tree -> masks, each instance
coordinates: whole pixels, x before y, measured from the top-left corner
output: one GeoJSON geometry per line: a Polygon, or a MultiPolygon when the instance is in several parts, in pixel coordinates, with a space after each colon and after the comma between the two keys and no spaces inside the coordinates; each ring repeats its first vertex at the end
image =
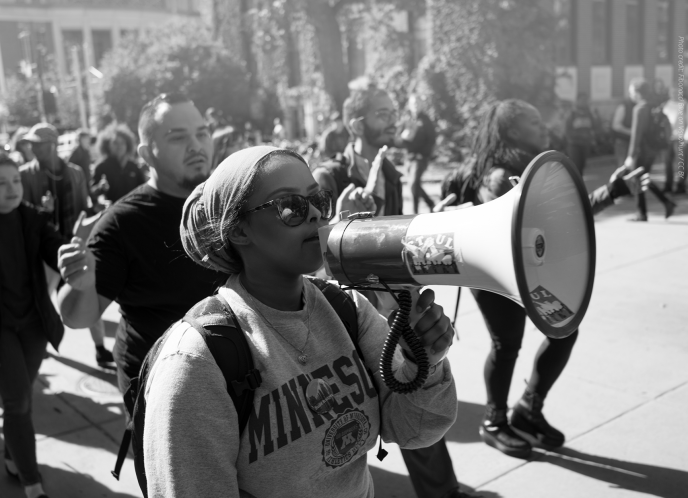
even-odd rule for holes
{"type": "Polygon", "coordinates": [[[445,135],[450,135],[452,143],[469,148],[474,133],[485,109],[494,101],[510,98],[522,99],[544,109],[555,102],[553,48],[555,21],[554,11],[538,1],[518,0],[427,0],[432,29],[432,51],[420,65],[415,81],[415,90],[428,98],[430,114],[437,120],[446,121],[445,135]]]}
{"type": "MultiPolygon", "coordinates": [[[[79,127],[78,101],[75,90],[70,87],[57,92],[58,80],[54,59],[49,56],[43,62],[43,69],[44,104],[47,114],[47,119],[61,129],[73,129],[79,127]],[[48,89],[53,89],[56,93],[51,93],[48,89]]],[[[39,93],[38,85],[35,73],[30,79],[20,72],[7,78],[7,90],[4,99],[8,114],[8,121],[15,125],[22,126],[31,126],[41,121],[38,99],[39,93]]]]}
{"type": "Polygon", "coordinates": [[[243,63],[219,42],[214,40],[210,28],[201,24],[186,21],[168,23],[150,31],[138,38],[127,37],[105,57],[101,70],[104,75],[102,86],[103,90],[99,108],[101,115],[111,113],[120,121],[127,123],[132,129],[136,129],[139,114],[143,105],[162,92],[181,92],[190,97],[202,112],[210,106],[218,109],[238,123],[248,120],[250,102],[249,79],[243,63]]]}

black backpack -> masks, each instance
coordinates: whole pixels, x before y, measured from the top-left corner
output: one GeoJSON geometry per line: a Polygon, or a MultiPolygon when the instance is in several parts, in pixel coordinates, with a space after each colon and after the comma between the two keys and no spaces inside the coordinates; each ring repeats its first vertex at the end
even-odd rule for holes
{"type": "MultiPolygon", "coordinates": [[[[453,193],[457,196],[457,200],[447,205],[452,206],[457,206],[471,201],[475,205],[483,204],[479,192],[481,184],[480,180],[476,181],[473,175],[473,170],[476,160],[476,156],[470,156],[467,160],[457,166],[458,167],[446,175],[441,184],[441,199],[445,199],[448,195],[453,193]]],[[[520,173],[514,168],[505,164],[495,164],[491,168],[502,168],[508,171],[514,176],[520,176],[520,173]]]]}
{"type": "MultiPolygon", "coordinates": [[[[195,305],[181,320],[194,327],[203,338],[226,380],[228,392],[237,410],[240,434],[246,426],[252,410],[255,390],[261,385],[262,379],[259,370],[255,369],[247,341],[231,308],[224,298],[217,294],[204,299],[195,305]]],[[[143,442],[146,405],[145,394],[148,377],[175,322],[154,344],[145,357],[138,377],[131,380],[131,385],[123,397],[129,416],[129,422],[121,443],[117,461],[112,474],[117,480],[131,441],[137,478],[144,497],[147,497],[147,479],[144,463],[143,442]]],[[[357,311],[352,298],[337,286],[318,278],[308,277],[311,282],[319,288],[342,321],[360,357],[363,357],[358,344],[358,334],[357,311]]]]}
{"type": "Polygon", "coordinates": [[[459,166],[446,175],[441,184],[441,199],[444,199],[451,194],[455,194],[457,199],[448,205],[452,206],[457,206],[468,202],[472,202],[476,205],[481,203],[478,194],[478,186],[472,176],[472,169],[475,161],[475,157],[471,156],[464,162],[458,165],[459,166]]]}
{"type": "Polygon", "coordinates": [[[660,106],[658,106],[651,109],[648,127],[643,138],[646,145],[654,150],[662,150],[668,148],[670,142],[671,128],[670,122],[660,106]]]}

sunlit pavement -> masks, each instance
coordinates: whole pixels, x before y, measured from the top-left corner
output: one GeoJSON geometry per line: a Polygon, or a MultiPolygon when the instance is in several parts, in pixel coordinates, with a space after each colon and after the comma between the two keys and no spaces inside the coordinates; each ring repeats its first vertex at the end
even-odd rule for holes
{"type": "MultiPolygon", "coordinates": [[[[462,292],[457,323],[460,339],[452,348],[449,356],[458,387],[459,416],[446,437],[458,479],[468,490],[473,489],[486,498],[557,498],[654,496],[665,498],[688,497],[688,442],[685,429],[688,401],[688,196],[674,197],[679,206],[674,217],[666,222],[658,202],[648,195],[650,220],[646,225],[626,222],[635,209],[631,198],[596,216],[598,258],[594,294],[570,363],[548,398],[544,411],[551,423],[566,432],[567,444],[558,452],[537,452],[529,461],[510,458],[480,442],[477,430],[485,402],[482,367],[490,345],[484,324],[469,291],[462,292]]],[[[111,476],[123,428],[122,409],[113,374],[97,368],[93,346],[87,330],[67,330],[59,355],[53,350],[44,362],[35,388],[34,407],[38,457],[47,493],[52,497],[141,497],[130,458],[125,462],[120,482],[111,476]]],[[[415,497],[399,451],[393,443],[384,445],[391,454],[381,463],[372,451],[368,458],[376,485],[376,497],[415,497]]],[[[517,401],[543,336],[529,323],[512,385],[510,403],[517,401]]],[[[591,162],[584,177],[590,189],[605,183],[614,168],[608,159],[591,162]]],[[[0,498],[22,498],[20,485],[0,471],[0,498]]],[[[437,300],[453,318],[457,288],[436,287],[437,300]]],[[[426,175],[425,189],[437,199],[442,171],[434,168],[426,175]]],[[[112,346],[118,313],[115,306],[106,312],[107,346],[112,346]]],[[[661,168],[657,164],[652,176],[662,186],[661,168]]],[[[405,212],[410,212],[410,199],[406,191],[405,212]]]]}

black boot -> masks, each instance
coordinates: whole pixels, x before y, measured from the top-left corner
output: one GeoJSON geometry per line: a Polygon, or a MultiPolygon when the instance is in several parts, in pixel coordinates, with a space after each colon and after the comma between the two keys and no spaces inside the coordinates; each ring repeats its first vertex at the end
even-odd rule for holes
{"type": "Polygon", "coordinates": [[[507,409],[497,409],[488,403],[486,410],[479,432],[481,437],[485,443],[497,449],[506,455],[518,458],[527,458],[531,453],[532,448],[529,442],[528,442],[513,431],[507,419],[506,413],[507,409]]]}
{"type": "Polygon", "coordinates": [[[532,393],[526,390],[518,403],[514,406],[511,417],[511,424],[513,428],[524,433],[537,441],[542,446],[548,449],[558,448],[564,444],[565,440],[564,434],[550,425],[546,420],[542,414],[543,398],[536,393],[532,393]]]}

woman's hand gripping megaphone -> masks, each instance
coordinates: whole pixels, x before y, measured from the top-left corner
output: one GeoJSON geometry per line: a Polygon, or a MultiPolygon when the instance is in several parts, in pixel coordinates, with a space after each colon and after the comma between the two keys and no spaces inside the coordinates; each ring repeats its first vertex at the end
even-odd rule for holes
{"type": "MultiPolygon", "coordinates": [[[[421,294],[421,287],[413,286],[404,286],[403,288],[410,291],[412,301],[409,319],[409,325],[418,337],[428,356],[430,366],[435,365],[445,358],[452,343],[455,332],[450,319],[444,314],[442,306],[435,303],[435,293],[430,289],[426,289],[421,294]]],[[[402,337],[399,342],[407,358],[414,360],[413,353],[402,337]]],[[[389,314],[388,322],[391,326],[397,313],[396,309],[389,314]]],[[[385,300],[381,291],[378,296],[385,300]]],[[[381,303],[384,307],[387,303],[381,303]]]]}

